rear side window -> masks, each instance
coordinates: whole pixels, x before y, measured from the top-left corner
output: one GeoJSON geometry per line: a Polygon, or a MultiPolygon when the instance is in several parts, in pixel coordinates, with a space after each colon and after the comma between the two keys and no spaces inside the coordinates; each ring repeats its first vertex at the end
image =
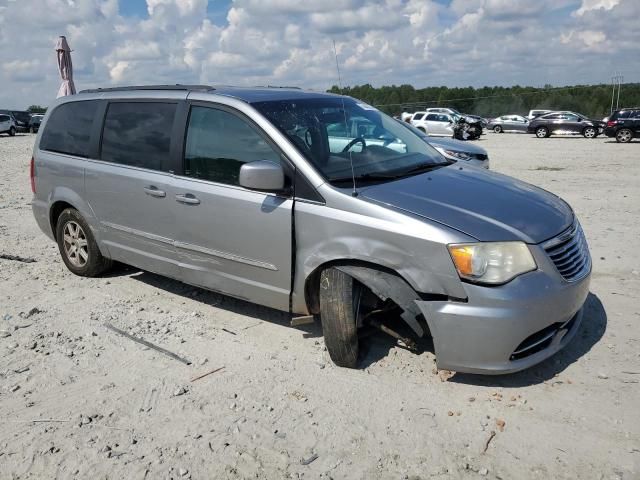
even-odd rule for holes
{"type": "Polygon", "coordinates": [[[269,160],[275,163],[280,163],[280,156],[252,126],[237,116],[226,111],[212,108],[194,106],[191,110],[187,134],[184,163],[185,175],[220,183],[232,185],[238,185],[240,167],[245,163],[260,160],[269,160]]]}
{"type": "Polygon", "coordinates": [[[171,135],[177,104],[146,102],[118,102],[109,104],[105,118],[102,138],[101,159],[109,162],[161,171],[163,164],[167,166],[170,154],[171,135]]]}
{"type": "Polygon", "coordinates": [[[53,111],[48,121],[40,143],[40,149],[55,152],[88,158],[90,154],[90,141],[92,128],[98,106],[98,101],[79,101],[66,103],[59,106],[53,111]]]}
{"type": "Polygon", "coordinates": [[[426,120],[431,121],[438,121],[438,117],[440,117],[436,114],[429,114],[428,116],[427,114],[426,120]]]}
{"type": "Polygon", "coordinates": [[[414,120],[419,120],[423,118],[424,116],[425,115],[421,113],[417,113],[411,118],[414,120]]]}
{"type": "Polygon", "coordinates": [[[628,118],[634,116],[630,114],[633,112],[628,110],[626,111],[620,111],[614,112],[613,116],[612,114],[612,119],[623,119],[628,118]]]}

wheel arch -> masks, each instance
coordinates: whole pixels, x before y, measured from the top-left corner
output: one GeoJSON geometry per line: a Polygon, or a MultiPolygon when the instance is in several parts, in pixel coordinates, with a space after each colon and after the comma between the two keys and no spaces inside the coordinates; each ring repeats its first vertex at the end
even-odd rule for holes
{"type": "Polygon", "coordinates": [[[68,202],[64,200],[58,200],[53,203],[50,208],[49,213],[49,221],[51,229],[55,237],[56,232],[57,228],[57,223],[61,213],[68,208],[78,210],[75,206],[68,202]]]}
{"type": "Polygon", "coordinates": [[[426,295],[418,293],[412,285],[395,270],[371,262],[352,260],[335,260],[320,265],[307,277],[305,285],[305,297],[309,311],[314,314],[320,313],[320,301],[319,297],[321,273],[328,268],[335,268],[348,275],[371,290],[377,296],[383,300],[389,299],[402,309],[401,317],[420,338],[430,330],[420,318],[421,312],[414,301],[421,300],[441,300],[446,299],[447,295],[426,295]]]}
{"type": "Polygon", "coordinates": [[[315,314],[319,313],[319,287],[321,272],[329,268],[345,266],[360,267],[364,267],[394,275],[401,278],[410,286],[412,285],[393,269],[368,261],[353,259],[339,259],[325,262],[319,265],[306,277],[304,287],[304,295],[307,306],[310,313],[315,314]]]}
{"type": "Polygon", "coordinates": [[[89,226],[92,232],[98,246],[103,256],[108,257],[110,256],[107,248],[102,241],[101,229],[100,229],[95,215],[90,205],[74,190],[67,187],[57,187],[51,194],[48,199],[49,206],[49,223],[54,240],[56,236],[57,221],[60,215],[66,208],[71,208],[77,210],[82,216],[89,226]]]}

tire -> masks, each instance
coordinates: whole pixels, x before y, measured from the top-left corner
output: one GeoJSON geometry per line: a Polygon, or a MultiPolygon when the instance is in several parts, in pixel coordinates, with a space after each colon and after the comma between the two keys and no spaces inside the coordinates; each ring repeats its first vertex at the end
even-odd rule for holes
{"type": "Polygon", "coordinates": [[[633,137],[633,132],[629,129],[624,128],[619,130],[616,133],[616,141],[619,143],[630,143],[633,137]]]}
{"type": "Polygon", "coordinates": [[[354,304],[354,279],[348,275],[334,268],[330,268],[321,272],[319,296],[322,328],[326,347],[333,362],[338,366],[348,368],[356,368],[357,364],[359,347],[357,331],[357,322],[354,304]]]}
{"type": "Polygon", "coordinates": [[[547,127],[537,127],[535,131],[535,134],[537,138],[546,138],[550,135],[549,131],[547,127]]]}
{"type": "Polygon", "coordinates": [[[418,127],[416,128],[424,133],[426,133],[426,129],[423,127],[418,127]]]}
{"type": "Polygon", "coordinates": [[[111,267],[112,261],[101,254],[90,227],[77,210],[69,208],[63,211],[58,218],[56,228],[56,237],[60,253],[63,261],[69,270],[76,275],[87,277],[94,277],[100,275],[111,267]]]}
{"type": "Polygon", "coordinates": [[[583,136],[586,138],[596,138],[598,133],[596,128],[594,127],[585,127],[582,132],[583,136]]]}
{"type": "Polygon", "coordinates": [[[12,137],[16,135],[16,131],[15,127],[11,127],[9,131],[9,135],[12,136],[12,137]]]}
{"type": "Polygon", "coordinates": [[[503,129],[500,125],[496,125],[495,127],[494,125],[493,131],[496,133],[503,133],[503,129]]]}

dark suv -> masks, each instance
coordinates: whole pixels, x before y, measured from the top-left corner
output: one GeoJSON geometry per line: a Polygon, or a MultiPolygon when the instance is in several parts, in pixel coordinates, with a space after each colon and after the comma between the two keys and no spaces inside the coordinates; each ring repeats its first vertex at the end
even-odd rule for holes
{"type": "Polygon", "coordinates": [[[544,138],[548,137],[553,133],[558,133],[581,134],[586,138],[593,138],[597,137],[604,127],[604,122],[596,120],[592,120],[582,115],[573,112],[565,111],[557,111],[534,118],[528,125],[527,130],[530,133],[534,133],[539,138],[544,138]]]}
{"type": "Polygon", "coordinates": [[[615,137],[617,142],[622,143],[628,143],[634,138],[640,137],[640,107],[635,107],[631,108],[624,108],[620,110],[616,110],[609,118],[604,131],[607,137],[615,137]]]}

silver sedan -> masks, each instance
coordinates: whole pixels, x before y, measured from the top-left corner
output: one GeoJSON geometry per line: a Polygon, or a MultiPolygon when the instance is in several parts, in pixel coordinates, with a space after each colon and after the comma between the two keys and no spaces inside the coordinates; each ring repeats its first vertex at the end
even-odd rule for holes
{"type": "Polygon", "coordinates": [[[502,133],[506,131],[512,131],[526,133],[529,122],[529,120],[522,116],[518,115],[503,115],[490,121],[487,128],[494,131],[496,133],[502,133]]]}

